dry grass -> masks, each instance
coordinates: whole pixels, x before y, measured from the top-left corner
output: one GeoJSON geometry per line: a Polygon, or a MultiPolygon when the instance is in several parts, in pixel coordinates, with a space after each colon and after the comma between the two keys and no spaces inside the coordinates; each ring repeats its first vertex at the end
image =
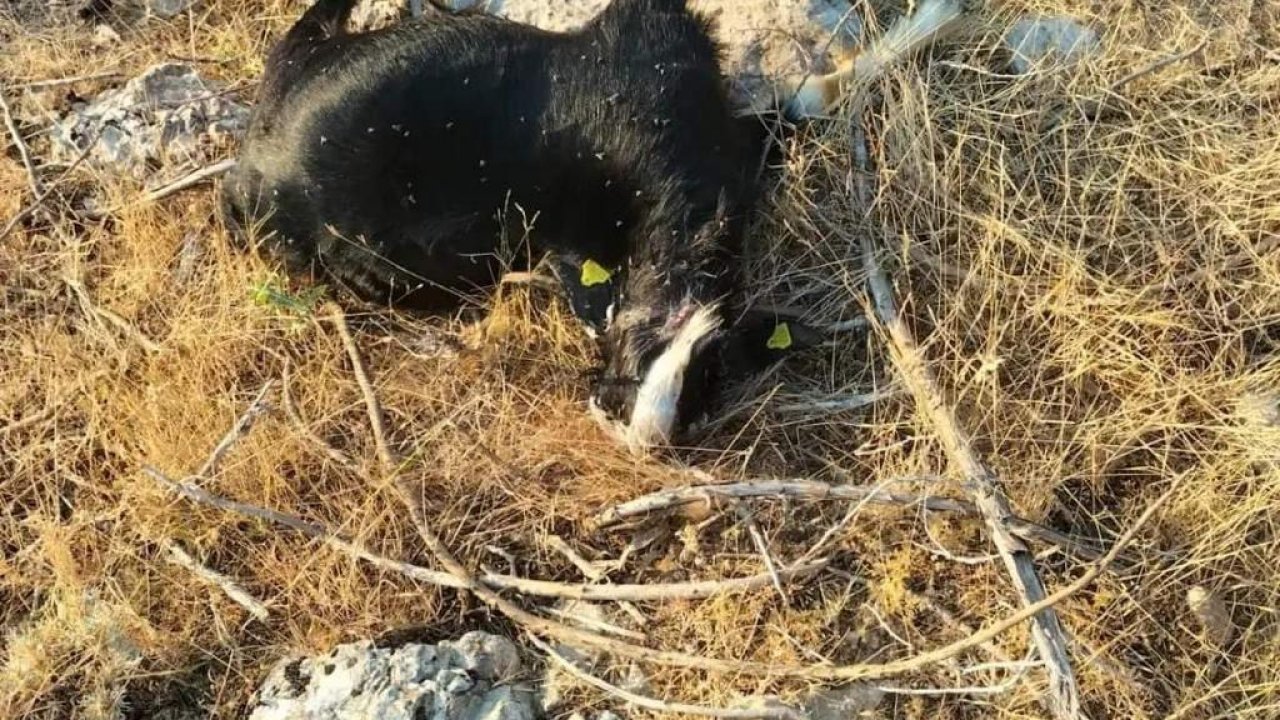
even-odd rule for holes
{"type": "MultiPolygon", "coordinates": [[[[1061,606],[1090,717],[1270,718],[1280,712],[1280,427],[1275,420],[1280,371],[1280,84],[1275,11],[1251,2],[1082,3],[1071,0],[1017,0],[1002,7],[1078,13],[1107,27],[1105,52],[1074,70],[1013,78],[994,73],[993,40],[967,44],[888,84],[872,137],[881,183],[874,220],[854,209],[845,124],[834,122],[796,140],[755,234],[762,299],[809,309],[812,321],[848,320],[864,310],[857,233],[871,232],[894,245],[899,295],[949,397],[1023,516],[1109,544],[1177,477],[1184,486],[1139,538],[1149,562],[1123,576],[1107,576],[1061,606]],[[1232,627],[1203,632],[1185,599],[1195,585],[1219,598],[1232,627]],[[1210,37],[1204,55],[1132,80],[1090,117],[1114,81],[1210,37]]],[[[193,472],[263,384],[291,367],[291,390],[313,433],[370,467],[377,457],[352,372],[333,327],[261,300],[271,267],[228,246],[206,188],[99,222],[72,222],[67,198],[98,188],[126,200],[140,189],[80,168],[38,221],[0,242],[0,619],[8,630],[0,673],[0,715],[7,717],[152,717],[165,708],[234,717],[277,658],[412,625],[426,638],[504,625],[470,598],[371,570],[297,535],[176,500],[138,471],[147,462],[177,477],[193,472]],[[265,624],[164,558],[171,539],[266,602],[273,615],[265,624]],[[173,269],[188,236],[203,250],[196,271],[179,283],[173,269]],[[105,320],[95,308],[121,316],[137,335],[105,320]]],[[[590,350],[561,305],[536,286],[508,286],[479,323],[434,323],[372,310],[354,321],[411,480],[425,486],[436,529],[467,564],[505,566],[486,546],[507,550],[525,575],[578,581],[577,570],[541,540],[550,533],[616,558],[628,538],[594,534],[584,521],[603,506],[688,480],[659,461],[636,462],[604,439],[582,412],[590,350]],[[469,348],[450,358],[424,355],[422,340],[445,331],[469,348]]],[[[646,606],[652,643],[711,655],[790,664],[896,659],[949,641],[1019,607],[998,563],[961,564],[937,554],[935,542],[959,556],[989,553],[979,521],[868,506],[838,538],[834,573],[791,590],[788,608],[774,592],[646,606]]],[[[879,389],[893,382],[879,338],[858,332],[765,380],[728,421],[679,458],[726,477],[800,475],[864,482],[948,471],[923,415],[901,397],[855,412],[795,414],[780,407],[879,389]]],[[[113,69],[129,76],[168,56],[201,56],[200,71],[227,84],[255,79],[268,41],[300,10],[295,3],[207,0],[190,17],[124,30],[124,44],[95,50],[85,30],[0,23],[0,77],[19,82],[113,69]]],[[[394,494],[336,463],[278,412],[263,418],[204,485],[217,493],[324,522],[393,557],[429,562],[394,494]]],[[[612,577],[633,582],[760,573],[763,566],[746,528],[731,514],[701,526],[678,527],[612,577]]],[[[1036,669],[1008,692],[974,697],[891,696],[880,707],[886,717],[1041,717],[1036,669]]],[[[756,519],[778,561],[797,559],[846,508],[798,503],[757,505],[756,519]]],[[[740,693],[801,693],[795,684],[652,670],[660,694],[690,702],[721,703],[740,693]]],[[[30,200],[25,173],[12,151],[0,164],[0,219],[30,200]]],[[[922,687],[999,684],[1003,671],[961,675],[944,666],[894,683],[922,687]]],[[[1051,590],[1079,575],[1078,563],[1051,553],[1038,563],[1051,590]]],[[[990,649],[1016,660],[1027,652],[1025,627],[990,649]]],[[[8,94],[25,118],[50,95],[8,94]]],[[[978,652],[959,659],[967,666],[993,659],[978,652]]],[[[109,81],[75,84],[87,96],[109,81]]],[[[894,488],[941,493],[956,487],[894,488]]]]}

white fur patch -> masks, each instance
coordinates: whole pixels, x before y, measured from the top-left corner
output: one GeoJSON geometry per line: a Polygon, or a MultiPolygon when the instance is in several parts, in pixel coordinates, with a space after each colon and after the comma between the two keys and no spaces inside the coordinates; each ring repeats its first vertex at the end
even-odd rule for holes
{"type": "Polygon", "coordinates": [[[669,442],[677,419],[678,402],[683,386],[685,372],[692,358],[692,352],[698,342],[717,330],[721,323],[716,306],[698,306],[681,325],[666,347],[650,366],[638,390],[630,420],[625,424],[613,421],[592,401],[590,411],[597,421],[636,454],[642,453],[655,446],[669,442]]]}

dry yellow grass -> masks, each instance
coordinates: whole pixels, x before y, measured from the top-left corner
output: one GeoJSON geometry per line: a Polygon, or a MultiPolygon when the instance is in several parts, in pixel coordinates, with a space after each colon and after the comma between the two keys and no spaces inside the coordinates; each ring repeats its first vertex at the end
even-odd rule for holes
{"type": "MultiPolygon", "coordinates": [[[[951,401],[1023,516],[1109,545],[1177,477],[1184,485],[1140,535],[1143,566],[1101,580],[1061,606],[1090,717],[1271,718],[1280,714],[1280,426],[1276,419],[1280,335],[1280,13],[1264,2],[1085,3],[1068,0],[1015,0],[1001,9],[1076,13],[1107,28],[1105,52],[1073,70],[1016,79],[991,72],[994,39],[966,43],[886,84],[882,115],[870,125],[881,187],[872,221],[854,207],[845,123],[817,127],[788,146],[786,166],[753,234],[761,299],[810,309],[813,321],[846,320],[863,312],[858,232],[891,242],[899,296],[951,401]],[[1204,54],[1107,90],[1136,69],[1208,39],[1204,54]],[[1186,599],[1216,596],[1232,627],[1203,630],[1186,599]]],[[[148,462],[177,477],[194,471],[262,385],[291,367],[291,389],[312,431],[367,465],[376,459],[359,392],[333,327],[254,299],[271,267],[232,249],[213,216],[213,192],[204,188],[100,222],[72,222],[63,195],[104,186],[114,200],[129,200],[139,189],[82,169],[37,222],[0,241],[0,612],[6,632],[0,675],[0,717],[111,718],[193,710],[233,718],[277,658],[413,625],[427,638],[505,625],[468,597],[374,571],[288,532],[174,499],[139,471],[148,462]],[[242,584],[273,610],[265,624],[163,557],[168,539],[242,584]],[[184,284],[174,280],[175,257],[190,234],[203,248],[197,271],[184,284]],[[100,317],[93,307],[116,313],[159,350],[100,317]]],[[[590,347],[545,289],[509,286],[480,323],[431,323],[378,310],[353,318],[398,443],[414,451],[407,473],[426,488],[436,529],[468,565],[503,565],[485,546],[508,550],[528,576],[577,580],[576,570],[541,541],[550,532],[617,557],[627,538],[593,534],[584,519],[613,502],[686,480],[659,460],[636,462],[602,436],[582,412],[590,347]],[[443,330],[471,348],[453,357],[424,356],[421,340],[443,330]]],[[[870,506],[839,536],[834,563],[844,571],[792,589],[789,608],[769,589],[745,596],[647,606],[654,644],[712,655],[791,664],[897,659],[960,637],[959,623],[976,628],[1019,607],[999,563],[962,564],[937,555],[935,542],[962,556],[989,553],[980,522],[870,506]]],[[[931,430],[911,403],[897,398],[858,412],[794,414],[783,405],[862,392],[894,382],[880,338],[853,333],[768,381],[686,459],[727,478],[787,475],[865,482],[948,471],[931,430]]],[[[86,30],[0,21],[0,79],[20,82],[114,69],[127,76],[170,56],[201,56],[204,75],[228,83],[253,81],[268,43],[300,10],[297,3],[207,0],[188,18],[127,29],[123,44],[95,50],[86,30]]],[[[375,487],[328,459],[279,412],[264,417],[205,485],[219,494],[324,522],[391,556],[430,564],[391,487],[375,487]]],[[[679,528],[613,577],[633,581],[755,574],[762,567],[748,533],[730,516],[697,529],[679,528]]],[[[880,707],[884,717],[1040,717],[1041,673],[1033,669],[1012,691],[978,698],[891,696],[880,707]]],[[[799,557],[846,508],[793,503],[758,505],[757,520],[780,561],[799,557]]],[[[740,693],[801,694],[798,684],[652,670],[661,695],[718,704],[740,693]]],[[[999,683],[1002,672],[959,676],[944,666],[894,681],[919,688],[999,683]]],[[[0,219],[30,200],[20,163],[0,159],[0,219]]],[[[1079,563],[1052,553],[1038,563],[1051,590],[1079,576],[1079,563]]],[[[1000,639],[995,650],[1018,660],[1028,648],[1025,627],[1000,639]]],[[[6,92],[19,111],[50,98],[6,92]]],[[[895,489],[955,493],[949,483],[895,489]]],[[[86,96],[106,85],[94,80],[73,86],[86,96]]]]}

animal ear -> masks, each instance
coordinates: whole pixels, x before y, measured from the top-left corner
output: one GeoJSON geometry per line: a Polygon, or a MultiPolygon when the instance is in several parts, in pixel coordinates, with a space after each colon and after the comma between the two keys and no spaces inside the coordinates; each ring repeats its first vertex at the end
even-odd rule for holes
{"type": "Polygon", "coordinates": [[[619,285],[616,278],[617,270],[591,258],[565,253],[554,256],[553,266],[572,310],[577,318],[583,322],[591,332],[599,334],[604,332],[609,324],[619,285]]]}
{"type": "Polygon", "coordinates": [[[758,372],[794,353],[820,344],[824,336],[819,331],[792,318],[765,311],[749,310],[742,315],[729,331],[724,351],[725,364],[730,371],[742,374],[758,372]]]}

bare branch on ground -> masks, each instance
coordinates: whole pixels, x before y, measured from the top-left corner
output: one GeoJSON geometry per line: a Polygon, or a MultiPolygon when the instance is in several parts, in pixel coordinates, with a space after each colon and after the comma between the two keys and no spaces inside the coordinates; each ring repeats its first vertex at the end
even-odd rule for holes
{"type": "Polygon", "coordinates": [[[241,606],[261,622],[269,620],[269,611],[265,605],[231,578],[207,567],[189,554],[175,542],[167,541],[165,544],[168,561],[189,571],[203,581],[219,589],[229,598],[241,606]]]}
{"type": "MultiPolygon", "coordinates": [[[[1045,588],[1037,573],[1032,555],[1025,544],[1010,529],[1010,519],[1014,517],[997,475],[978,458],[966,432],[961,429],[911,331],[899,314],[891,283],[878,261],[869,231],[860,234],[861,251],[872,302],[881,325],[888,335],[890,355],[904,383],[910,390],[936,433],[953,465],[963,476],[965,490],[983,518],[996,548],[1025,606],[1034,607],[1046,598],[1045,588]]],[[[1049,676],[1048,697],[1051,710],[1057,718],[1071,719],[1081,717],[1080,694],[1071,661],[1068,642],[1056,612],[1049,607],[1033,617],[1032,636],[1049,676]]],[[[853,130],[854,180],[857,202],[868,217],[873,211],[870,164],[866,136],[859,119],[855,117],[853,130]]]]}

